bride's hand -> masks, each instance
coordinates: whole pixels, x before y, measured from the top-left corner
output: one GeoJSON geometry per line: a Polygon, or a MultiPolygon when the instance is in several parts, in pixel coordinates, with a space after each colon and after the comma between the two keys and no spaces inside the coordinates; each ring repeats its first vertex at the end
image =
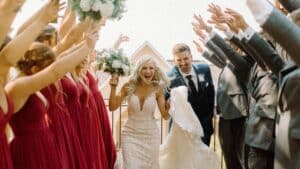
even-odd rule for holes
{"type": "Polygon", "coordinates": [[[118,85],[119,79],[119,75],[117,73],[113,73],[111,76],[111,78],[109,82],[110,85],[115,87],[116,86],[118,85]]]}

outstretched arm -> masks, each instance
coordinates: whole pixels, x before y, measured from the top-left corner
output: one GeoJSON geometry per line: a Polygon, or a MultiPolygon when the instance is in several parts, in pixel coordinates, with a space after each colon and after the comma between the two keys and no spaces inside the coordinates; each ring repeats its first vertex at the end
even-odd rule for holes
{"type": "Polygon", "coordinates": [[[43,88],[56,81],[62,77],[68,72],[75,69],[76,66],[81,63],[91,50],[94,44],[94,40],[89,37],[86,37],[85,41],[81,42],[78,46],[74,47],[77,49],[70,49],[70,52],[64,53],[65,56],[51,64],[51,65],[39,72],[35,74],[30,76],[22,77],[13,81],[6,85],[5,89],[11,98],[13,98],[15,111],[16,112],[21,109],[26,102],[27,98],[34,93],[41,90],[43,88]]]}
{"type": "Polygon", "coordinates": [[[57,18],[57,14],[59,7],[58,1],[57,0],[53,0],[45,6],[44,10],[42,14],[37,21],[36,21],[19,35],[10,42],[0,53],[0,73],[7,71],[7,70],[10,66],[14,66],[17,62],[23,56],[30,46],[31,44],[36,38],[44,27],[49,22],[55,18],[57,18]]]}

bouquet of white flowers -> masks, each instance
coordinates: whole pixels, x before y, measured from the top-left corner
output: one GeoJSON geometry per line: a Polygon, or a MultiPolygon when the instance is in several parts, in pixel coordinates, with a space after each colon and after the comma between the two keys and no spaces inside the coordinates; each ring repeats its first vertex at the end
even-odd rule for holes
{"type": "Polygon", "coordinates": [[[105,17],[109,19],[121,19],[122,15],[126,10],[125,9],[125,5],[124,0],[70,0],[71,6],[72,4],[72,8],[79,16],[80,20],[83,20],[88,16],[95,20],[99,20],[103,17],[105,17]]]}
{"type": "Polygon", "coordinates": [[[98,53],[97,54],[95,64],[97,69],[102,70],[111,74],[116,73],[121,76],[128,75],[130,74],[131,66],[128,57],[125,56],[122,49],[112,50],[113,49],[106,50],[108,49],[104,49],[104,50],[98,53]]]}

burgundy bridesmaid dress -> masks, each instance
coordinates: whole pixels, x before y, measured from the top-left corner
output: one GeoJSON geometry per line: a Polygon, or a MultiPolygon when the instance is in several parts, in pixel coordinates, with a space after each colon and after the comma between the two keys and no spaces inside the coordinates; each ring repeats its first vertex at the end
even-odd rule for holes
{"type": "MultiPolygon", "coordinates": [[[[84,84],[78,81],[77,83],[80,95],[81,111],[82,122],[84,126],[83,133],[82,132],[83,144],[83,150],[86,154],[87,158],[90,163],[90,164],[89,168],[96,169],[108,169],[108,166],[105,152],[105,148],[100,126],[100,122],[96,105],[92,96],[92,94],[88,87],[88,85],[84,85],[84,84]]],[[[88,84],[88,82],[86,78],[84,83],[88,84]]]]}
{"type": "Polygon", "coordinates": [[[83,151],[84,156],[87,162],[88,169],[106,169],[104,164],[104,167],[101,162],[101,158],[105,158],[105,156],[101,156],[101,146],[99,138],[99,128],[93,124],[99,119],[93,117],[89,110],[88,99],[88,92],[81,83],[73,81],[69,77],[65,76],[61,81],[62,86],[65,98],[65,103],[66,103],[71,116],[78,135],[79,140],[83,151]]]}
{"type": "Polygon", "coordinates": [[[94,99],[97,106],[98,111],[99,115],[100,123],[102,130],[101,129],[103,139],[104,141],[105,148],[109,169],[113,169],[114,168],[114,164],[116,160],[116,151],[114,141],[111,130],[110,123],[108,115],[108,112],[106,108],[104,100],[100,91],[98,87],[98,80],[88,71],[86,75],[89,80],[89,87],[91,91],[93,94],[94,99]]]}
{"type": "Polygon", "coordinates": [[[53,134],[49,128],[46,115],[48,107],[36,94],[32,94],[28,99],[24,106],[17,112],[13,115],[10,121],[11,126],[13,130],[15,136],[10,145],[11,152],[14,168],[15,169],[62,169],[62,165],[59,158],[58,148],[56,146],[53,134]]]}
{"type": "Polygon", "coordinates": [[[0,107],[0,153],[1,151],[0,160],[0,168],[3,169],[13,169],[13,165],[9,148],[7,140],[7,137],[5,133],[6,124],[7,124],[13,113],[13,104],[10,98],[6,96],[7,100],[8,108],[8,112],[4,114],[3,110],[0,107]]]}
{"type": "Polygon", "coordinates": [[[56,84],[52,84],[45,88],[41,91],[48,101],[49,105],[48,114],[50,121],[49,126],[55,137],[55,139],[60,155],[60,159],[63,165],[63,168],[68,169],[87,169],[87,165],[81,148],[77,133],[75,130],[74,125],[64,100],[64,96],[59,80],[56,84]]]}

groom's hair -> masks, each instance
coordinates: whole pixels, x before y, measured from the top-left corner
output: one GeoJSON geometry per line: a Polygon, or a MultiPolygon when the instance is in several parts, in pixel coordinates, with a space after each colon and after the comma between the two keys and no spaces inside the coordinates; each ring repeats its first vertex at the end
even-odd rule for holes
{"type": "Polygon", "coordinates": [[[179,54],[180,53],[187,52],[191,53],[190,47],[187,45],[183,43],[177,43],[179,44],[175,44],[172,51],[173,55],[179,54]]]}

